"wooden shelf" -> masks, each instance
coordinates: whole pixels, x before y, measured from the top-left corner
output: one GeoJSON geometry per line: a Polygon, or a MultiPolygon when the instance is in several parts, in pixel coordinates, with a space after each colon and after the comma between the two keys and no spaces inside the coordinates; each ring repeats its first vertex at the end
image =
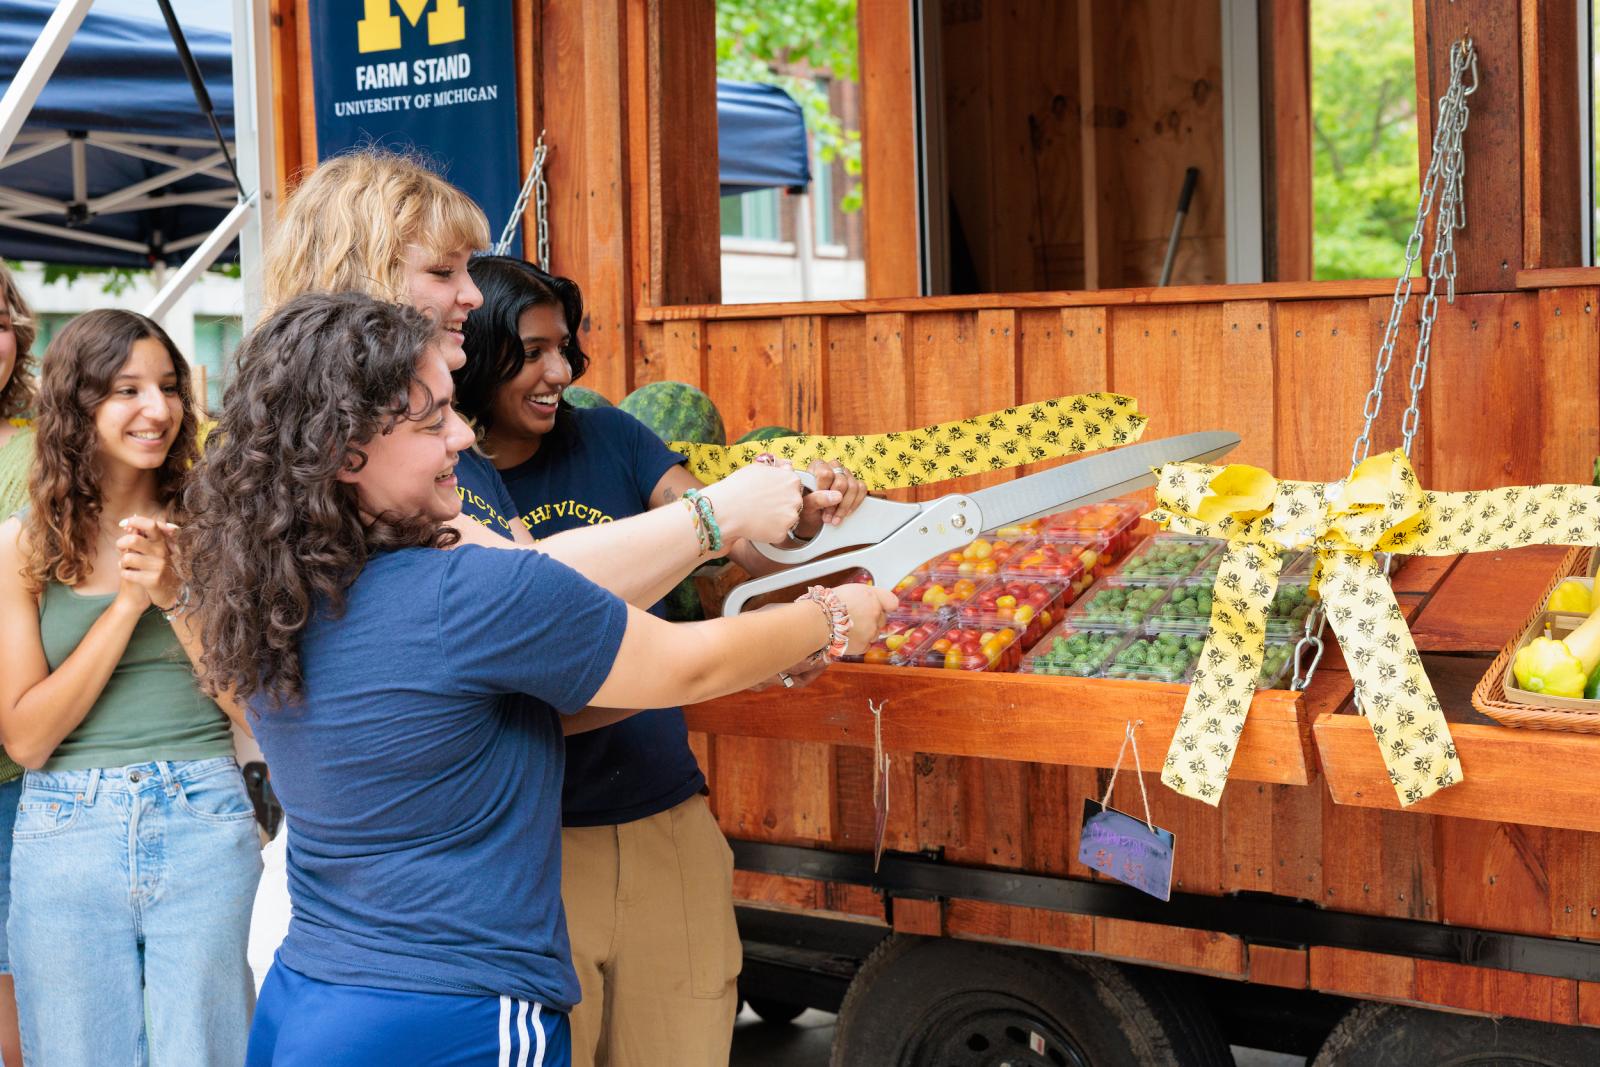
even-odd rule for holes
{"type": "Polygon", "coordinates": [[[1541,268],[1520,270],[1516,272],[1515,279],[1518,288],[1523,289],[1600,286],[1600,267],[1562,267],[1560,268],[1541,268]]]}
{"type": "MultiPolygon", "coordinates": [[[[1467,723],[1450,724],[1465,776],[1462,781],[1404,810],[1411,812],[1600,832],[1600,805],[1595,804],[1594,769],[1600,765],[1600,735],[1529,730],[1467,723]]],[[[1355,714],[1318,714],[1313,727],[1318,756],[1335,804],[1398,810],[1400,806],[1366,719],[1355,714]]]]}
{"type": "MultiPolygon", "coordinates": [[[[866,747],[873,745],[873,720],[867,700],[884,701],[883,740],[886,750],[1092,767],[1112,767],[1130,718],[1144,720],[1139,736],[1145,766],[1158,765],[1177,724],[1188,687],[1153,683],[846,664],[838,664],[805,689],[741,693],[685,708],[690,731],[866,747]]],[[[1338,671],[1329,671],[1318,692],[1258,691],[1232,767],[1231,779],[1280,784],[1308,784],[1308,740],[1302,703],[1316,710],[1341,704],[1349,681],[1338,671]]]]}
{"type": "Polygon", "coordinates": [[[888,313],[1146,305],[1174,305],[1259,300],[1324,300],[1389,296],[1394,292],[1394,278],[1296,282],[1278,282],[1031,292],[773,303],[662,306],[638,306],[634,320],[646,323],[697,320],[725,320],[888,313]]]}

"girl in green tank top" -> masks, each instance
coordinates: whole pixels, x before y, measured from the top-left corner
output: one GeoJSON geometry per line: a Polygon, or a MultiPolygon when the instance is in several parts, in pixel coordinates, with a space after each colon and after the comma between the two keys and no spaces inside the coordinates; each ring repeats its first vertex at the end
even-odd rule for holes
{"type": "Polygon", "coordinates": [[[200,651],[186,622],[170,543],[181,516],[181,489],[198,452],[187,365],[159,325],[133,312],[105,310],[82,314],[57,335],[44,362],[26,510],[0,524],[0,647],[7,648],[7,670],[0,673],[0,740],[27,770],[14,826],[9,945],[23,1043],[40,1062],[75,1067],[134,1060],[142,1043],[156,1062],[242,1063],[253,987],[246,958],[249,918],[261,862],[253,815],[233,754],[229,715],[243,716],[232,700],[204,697],[192,672],[200,651]]]}

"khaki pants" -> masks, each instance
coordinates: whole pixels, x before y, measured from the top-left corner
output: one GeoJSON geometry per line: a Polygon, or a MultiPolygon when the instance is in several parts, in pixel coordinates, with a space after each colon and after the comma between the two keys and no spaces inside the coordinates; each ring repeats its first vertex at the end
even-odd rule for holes
{"type": "Polygon", "coordinates": [[[563,829],[563,896],[574,963],[582,988],[582,1001],[570,1015],[573,1067],[727,1067],[738,996],[735,986],[743,955],[732,907],[732,854],[703,797],[697,794],[668,811],[627,824],[563,829]]]}

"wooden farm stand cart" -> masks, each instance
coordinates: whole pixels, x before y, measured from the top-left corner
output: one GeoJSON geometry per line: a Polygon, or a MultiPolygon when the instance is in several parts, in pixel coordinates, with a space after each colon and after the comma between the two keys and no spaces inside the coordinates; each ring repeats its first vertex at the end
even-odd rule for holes
{"type": "MultiPolygon", "coordinates": [[[[912,1020],[1003,1017],[1038,1063],[1111,1063],[1056,1040],[1065,968],[1103,993],[1068,1021],[1085,1029],[1137,1002],[1167,1062],[1217,1063],[1214,1035],[1311,1053],[1341,1016],[1342,1063],[1363,1063],[1361,1040],[1391,1039],[1401,1062],[1437,1063],[1452,1041],[1520,1048],[1541,1063],[1600,1063],[1600,737],[1500,728],[1474,714],[1466,695],[1565,559],[1560,548],[1411,561],[1395,585],[1459,745],[1465,781],[1401,812],[1336,648],[1306,691],[1258,693],[1220,808],[1182,799],[1146,775],[1155,821],[1177,833],[1175,894],[1166,905],[1091,874],[1074,860],[1083,799],[1101,792],[1128,720],[1137,718],[1146,767],[1161,759],[1184,695],[1178,687],[841,665],[808,689],[736,696],[687,709],[717,815],[735,848],[747,995],[754,1001],[845,1007],[837,1047],[843,1063],[877,1065],[870,1037],[912,1020]],[[869,699],[885,701],[884,738],[891,760],[886,858],[874,874],[869,699]]],[[[1288,478],[1334,480],[1346,474],[1394,281],[1311,282],[1309,0],[1011,0],[1007,3],[858,0],[866,300],[744,306],[720,304],[712,0],[542,0],[514,5],[523,165],[548,131],[552,268],[584,286],[589,385],[614,399],[651,380],[685,380],[712,394],[734,435],[772,423],[828,434],[904,429],[1048,397],[1107,389],[1137,397],[1153,436],[1223,427],[1244,436],[1234,458],[1288,478]],[[1229,178],[1259,161],[1261,283],[1231,284],[1229,178]],[[1155,289],[1177,192],[1188,167],[1202,170],[1169,288],[1155,289]],[[960,216],[973,295],[927,295],[954,276],[939,222],[960,216]],[[1259,64],[1238,81],[1239,14],[1250,14],[1259,64]],[[1229,106],[1256,94],[1256,119],[1229,106]]],[[[1551,0],[1414,0],[1419,138],[1425,170],[1450,44],[1470,29],[1481,68],[1471,111],[1456,302],[1440,308],[1414,461],[1424,487],[1446,490],[1588,480],[1600,442],[1600,272],[1585,264],[1578,71],[1585,62],[1572,5],[1551,0]]],[[[276,193],[316,159],[307,0],[271,0],[276,193]]],[[[1397,445],[1415,312],[1406,321],[1374,447],[1397,445]]],[[[920,494],[986,485],[975,478],[920,494]]]]}

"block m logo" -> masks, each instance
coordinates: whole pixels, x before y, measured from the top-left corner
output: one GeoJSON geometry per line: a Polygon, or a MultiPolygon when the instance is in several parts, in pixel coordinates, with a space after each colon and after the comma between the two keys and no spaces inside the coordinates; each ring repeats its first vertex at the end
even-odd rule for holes
{"type": "Polygon", "coordinates": [[[461,0],[364,0],[364,16],[357,22],[359,53],[378,52],[399,49],[402,43],[401,18],[392,11],[397,4],[410,26],[415,27],[431,3],[434,9],[427,17],[428,45],[434,46],[465,40],[465,16],[461,0]]]}

